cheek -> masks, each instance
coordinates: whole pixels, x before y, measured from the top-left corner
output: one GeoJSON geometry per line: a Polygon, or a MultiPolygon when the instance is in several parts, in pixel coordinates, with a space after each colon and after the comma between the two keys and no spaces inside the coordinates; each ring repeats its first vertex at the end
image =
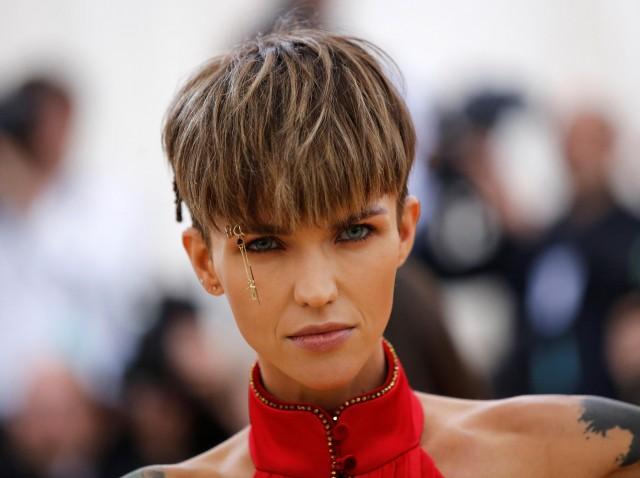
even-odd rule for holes
{"type": "MultiPolygon", "coordinates": [[[[267,313],[261,314],[259,309],[262,309],[263,301],[261,297],[261,304],[252,299],[247,288],[246,279],[244,275],[225,288],[225,294],[230,305],[231,311],[237,326],[241,334],[249,345],[255,350],[260,348],[260,341],[267,335],[268,331],[266,327],[269,322],[267,313]]],[[[258,293],[260,294],[260,288],[258,285],[258,293]]]]}
{"type": "Polygon", "coordinates": [[[236,257],[227,250],[221,248],[214,252],[214,256],[215,272],[224,290],[224,295],[230,306],[235,321],[239,330],[247,342],[251,345],[254,340],[253,336],[256,331],[254,324],[255,320],[251,319],[255,314],[254,310],[256,306],[250,296],[248,288],[247,276],[244,271],[240,256],[236,257]]]}
{"type": "Polygon", "coordinates": [[[265,266],[260,260],[254,258],[251,263],[258,294],[259,302],[252,299],[248,287],[247,275],[240,260],[228,262],[228,267],[224,268],[224,282],[225,294],[229,303],[238,328],[247,343],[257,352],[262,352],[267,345],[277,333],[278,322],[285,304],[287,287],[279,276],[282,268],[265,266]]]}
{"type": "Polygon", "coordinates": [[[365,253],[367,257],[361,257],[358,266],[351,265],[344,269],[346,273],[343,282],[343,289],[349,298],[355,302],[366,320],[376,329],[376,333],[385,327],[390,315],[393,297],[393,292],[398,262],[397,249],[387,245],[370,250],[365,253]]]}

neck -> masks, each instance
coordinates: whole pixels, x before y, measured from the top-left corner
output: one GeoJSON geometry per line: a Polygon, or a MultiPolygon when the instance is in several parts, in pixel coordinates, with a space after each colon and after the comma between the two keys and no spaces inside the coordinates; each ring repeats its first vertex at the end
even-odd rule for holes
{"type": "Polygon", "coordinates": [[[589,191],[582,191],[578,190],[575,195],[572,210],[572,214],[576,222],[580,224],[590,224],[596,221],[606,213],[611,207],[613,202],[612,197],[606,189],[602,189],[589,191]]]}
{"type": "Polygon", "coordinates": [[[338,384],[334,387],[320,390],[310,388],[286,375],[268,362],[258,359],[263,384],[266,389],[279,400],[288,403],[302,403],[314,405],[328,411],[335,410],[349,399],[366,393],[380,386],[384,383],[387,371],[384,349],[379,345],[355,377],[346,384],[338,384]]]}

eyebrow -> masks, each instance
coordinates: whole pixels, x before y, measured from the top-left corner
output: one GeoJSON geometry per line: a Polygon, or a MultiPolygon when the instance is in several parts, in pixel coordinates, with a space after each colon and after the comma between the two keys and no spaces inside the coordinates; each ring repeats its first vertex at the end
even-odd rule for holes
{"type": "MultiPolygon", "coordinates": [[[[380,215],[387,214],[388,212],[386,208],[380,205],[374,205],[363,210],[357,213],[354,213],[334,223],[331,227],[336,231],[344,229],[353,224],[361,221],[365,219],[380,215]]],[[[251,227],[248,233],[254,235],[288,235],[292,232],[276,225],[268,224],[257,224],[253,227],[251,227]]]]}
{"type": "Polygon", "coordinates": [[[335,223],[332,227],[336,230],[340,230],[344,229],[353,224],[372,217],[380,215],[387,214],[388,212],[386,208],[382,206],[378,205],[374,205],[363,210],[357,213],[349,215],[348,217],[335,223]]]}

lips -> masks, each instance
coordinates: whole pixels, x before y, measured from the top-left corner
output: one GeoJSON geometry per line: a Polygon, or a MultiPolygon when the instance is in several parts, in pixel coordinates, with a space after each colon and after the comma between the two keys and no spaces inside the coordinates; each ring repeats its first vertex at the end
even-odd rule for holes
{"type": "Polygon", "coordinates": [[[315,335],[327,333],[337,331],[339,330],[350,329],[354,327],[345,324],[333,323],[327,323],[325,324],[318,324],[310,325],[305,327],[288,337],[298,337],[310,335],[315,335]]]}
{"type": "Polygon", "coordinates": [[[354,327],[343,324],[330,323],[326,324],[308,326],[301,329],[294,334],[288,337],[294,344],[309,351],[318,352],[325,352],[337,348],[349,339],[353,332],[354,327]]]}

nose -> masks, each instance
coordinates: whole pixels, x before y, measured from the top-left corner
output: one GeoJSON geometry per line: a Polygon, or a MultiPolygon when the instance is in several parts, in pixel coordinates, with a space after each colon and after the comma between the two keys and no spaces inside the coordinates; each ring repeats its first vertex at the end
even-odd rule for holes
{"type": "Polygon", "coordinates": [[[304,307],[318,308],[330,304],[336,300],[338,292],[334,270],[329,260],[328,261],[320,251],[312,254],[307,254],[305,258],[302,260],[298,269],[294,287],[294,299],[296,303],[304,307]]]}

